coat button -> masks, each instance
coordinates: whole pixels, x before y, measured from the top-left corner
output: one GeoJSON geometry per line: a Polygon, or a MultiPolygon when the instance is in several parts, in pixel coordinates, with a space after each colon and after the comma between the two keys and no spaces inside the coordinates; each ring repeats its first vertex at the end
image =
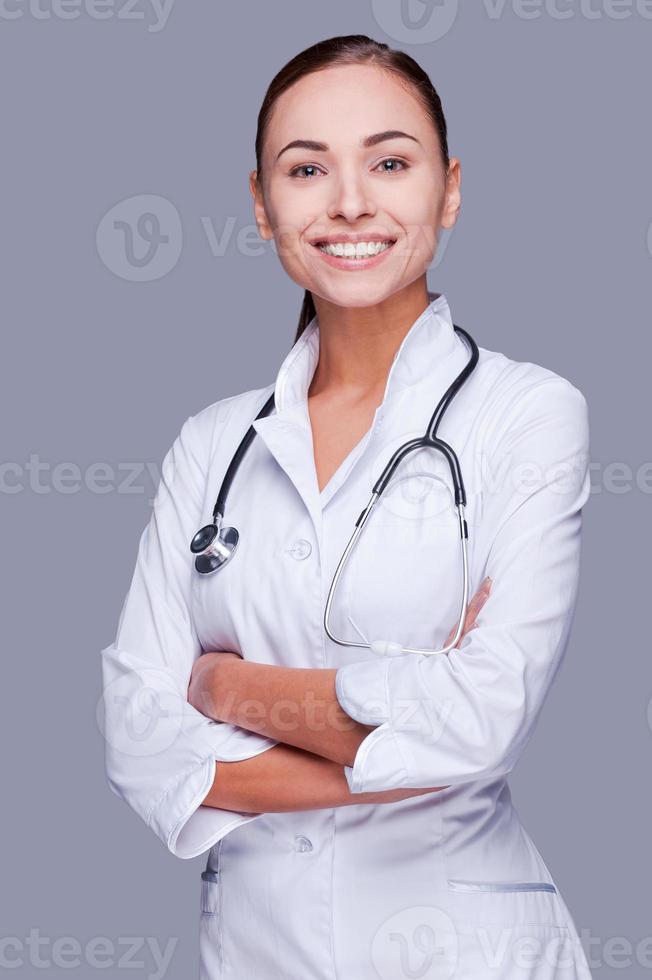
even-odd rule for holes
{"type": "Polygon", "coordinates": [[[312,547],[309,541],[302,539],[298,539],[289,550],[289,552],[294,559],[298,560],[302,560],[308,557],[312,551],[312,547]]]}
{"type": "Polygon", "coordinates": [[[313,851],[313,847],[312,843],[309,838],[302,835],[295,836],[295,850],[301,852],[313,851]]]}

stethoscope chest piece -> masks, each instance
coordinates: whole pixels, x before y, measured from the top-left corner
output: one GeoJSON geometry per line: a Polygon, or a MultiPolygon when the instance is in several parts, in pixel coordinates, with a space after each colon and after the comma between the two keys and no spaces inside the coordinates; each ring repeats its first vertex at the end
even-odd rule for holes
{"type": "Polygon", "coordinates": [[[210,573],[223,566],[232,556],[235,551],[239,538],[239,532],[234,527],[218,528],[216,524],[209,524],[201,528],[193,537],[190,546],[192,553],[196,555],[195,562],[195,569],[201,573],[210,573]]]}
{"type": "MultiPolygon", "coordinates": [[[[433,413],[424,436],[409,440],[395,451],[374,485],[370,500],[356,521],[355,528],[335,570],[328,592],[324,615],[324,628],[328,638],[342,646],[368,648],[377,654],[385,656],[398,656],[409,651],[418,654],[446,654],[457,644],[465,624],[469,584],[467,550],[468,527],[464,514],[466,497],[459,460],[452,447],[437,436],[438,427],[452,399],[464,384],[477,365],[479,358],[479,349],[470,335],[459,326],[453,325],[455,331],[463,337],[471,352],[467,363],[441,397],[433,413]],[[443,454],[449,466],[454,490],[459,523],[463,570],[463,580],[461,608],[456,632],[450,643],[440,649],[404,646],[394,641],[374,640],[370,643],[348,640],[335,635],[329,625],[330,610],[339,578],[353,548],[370,514],[402,460],[415,451],[424,448],[433,449],[443,454]]],[[[239,532],[233,527],[222,527],[222,523],[228,491],[242,459],[258,431],[252,423],[242,439],[226,471],[213,511],[213,523],[202,527],[191,540],[191,551],[195,556],[195,569],[201,573],[210,573],[224,566],[234,554],[239,538],[239,532]]],[[[262,419],[275,408],[275,390],[270,395],[255,419],[262,419]]],[[[392,562],[391,550],[387,548],[378,557],[379,561],[392,562]]]]}

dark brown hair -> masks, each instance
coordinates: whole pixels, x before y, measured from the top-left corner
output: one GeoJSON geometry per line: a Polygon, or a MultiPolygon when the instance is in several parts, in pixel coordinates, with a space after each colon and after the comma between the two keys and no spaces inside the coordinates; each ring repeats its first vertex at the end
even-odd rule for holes
{"type": "MultiPolygon", "coordinates": [[[[447,172],[449,164],[447,133],[447,126],[440,98],[427,73],[405,52],[393,49],[364,35],[346,35],[334,37],[320,41],[296,55],[278,72],[269,85],[259,112],[255,145],[257,173],[258,180],[262,187],[262,150],[272,108],[278,97],[303,76],[337,65],[373,64],[398,76],[411,85],[417,98],[431,119],[438,133],[443,166],[447,172]]],[[[294,344],[316,313],[311,291],[305,290],[294,344]]]]}

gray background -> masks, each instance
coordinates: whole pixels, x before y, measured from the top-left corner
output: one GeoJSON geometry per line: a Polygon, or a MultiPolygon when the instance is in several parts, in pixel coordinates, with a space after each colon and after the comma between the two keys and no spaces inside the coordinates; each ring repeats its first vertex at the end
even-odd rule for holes
{"type": "MultiPolygon", "coordinates": [[[[19,940],[5,955],[23,960],[13,976],[125,976],[123,937],[177,941],[167,977],[196,975],[200,859],[176,861],[104,782],[102,739],[94,715],[100,693],[99,650],[112,640],[165,451],[189,414],[220,398],[271,382],[294,337],[302,294],[266,243],[257,255],[247,176],[253,166],[256,117],[269,80],[292,55],[321,38],[359,31],[409,51],[427,70],[441,94],[450,129],[450,151],[462,159],[463,212],[429,272],[430,288],[447,293],[455,321],[467,327],[482,346],[555,369],[582,390],[590,404],[593,492],[585,510],[581,591],[567,657],[531,742],[510,780],[517,810],[561,888],[599,977],[650,977],[650,694],[649,596],[650,452],[648,394],[652,217],[650,114],[652,5],[638,2],[410,3],[402,21],[400,2],[175,4],[162,15],[144,0],[108,3],[100,20],[91,7],[5,0],[0,21],[2,104],[2,419],[3,706],[2,907],[0,937],[19,940]],[[179,256],[168,272],[148,282],[102,230],[101,220],[114,205],[150,193],[167,199],[180,215],[166,253],[179,256]],[[72,936],[82,945],[81,966],[39,968],[25,943],[32,929],[47,940],[39,955],[52,962],[54,940],[72,936]],[[88,964],[84,947],[95,937],[106,937],[116,948],[104,970],[88,964]],[[97,462],[117,471],[101,493],[89,478],[97,462]],[[124,463],[149,464],[126,491],[124,463]],[[38,486],[27,470],[31,459],[45,465],[38,486]],[[211,249],[209,228],[223,243],[211,249]]],[[[154,976],[155,959],[146,945],[129,977],[154,976]]]]}

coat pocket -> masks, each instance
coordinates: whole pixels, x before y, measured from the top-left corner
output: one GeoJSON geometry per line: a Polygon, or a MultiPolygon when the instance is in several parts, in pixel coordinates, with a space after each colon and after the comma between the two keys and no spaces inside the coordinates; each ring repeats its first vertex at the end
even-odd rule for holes
{"type": "Polygon", "coordinates": [[[220,885],[218,872],[207,870],[201,873],[201,914],[215,916],[219,910],[220,885]]]}
{"type": "Polygon", "coordinates": [[[201,875],[201,890],[199,934],[199,980],[220,980],[223,974],[222,932],[221,911],[221,880],[218,872],[207,868],[201,875]]]}
{"type": "Polygon", "coordinates": [[[530,892],[543,891],[557,893],[556,887],[553,883],[541,881],[484,881],[465,879],[448,879],[447,883],[449,890],[460,892],[530,892]]]}
{"type": "Polygon", "coordinates": [[[521,980],[525,977],[535,977],[539,980],[556,980],[561,976],[578,976],[573,967],[574,957],[569,927],[554,883],[542,880],[505,880],[447,879],[447,911],[453,923],[458,957],[455,977],[464,980],[498,976],[503,980],[521,980]]]}
{"type": "Polygon", "coordinates": [[[448,907],[454,919],[462,930],[480,925],[508,927],[525,924],[534,928],[566,929],[567,924],[556,886],[553,882],[542,880],[517,880],[499,879],[485,880],[448,878],[447,883],[448,907]]]}

